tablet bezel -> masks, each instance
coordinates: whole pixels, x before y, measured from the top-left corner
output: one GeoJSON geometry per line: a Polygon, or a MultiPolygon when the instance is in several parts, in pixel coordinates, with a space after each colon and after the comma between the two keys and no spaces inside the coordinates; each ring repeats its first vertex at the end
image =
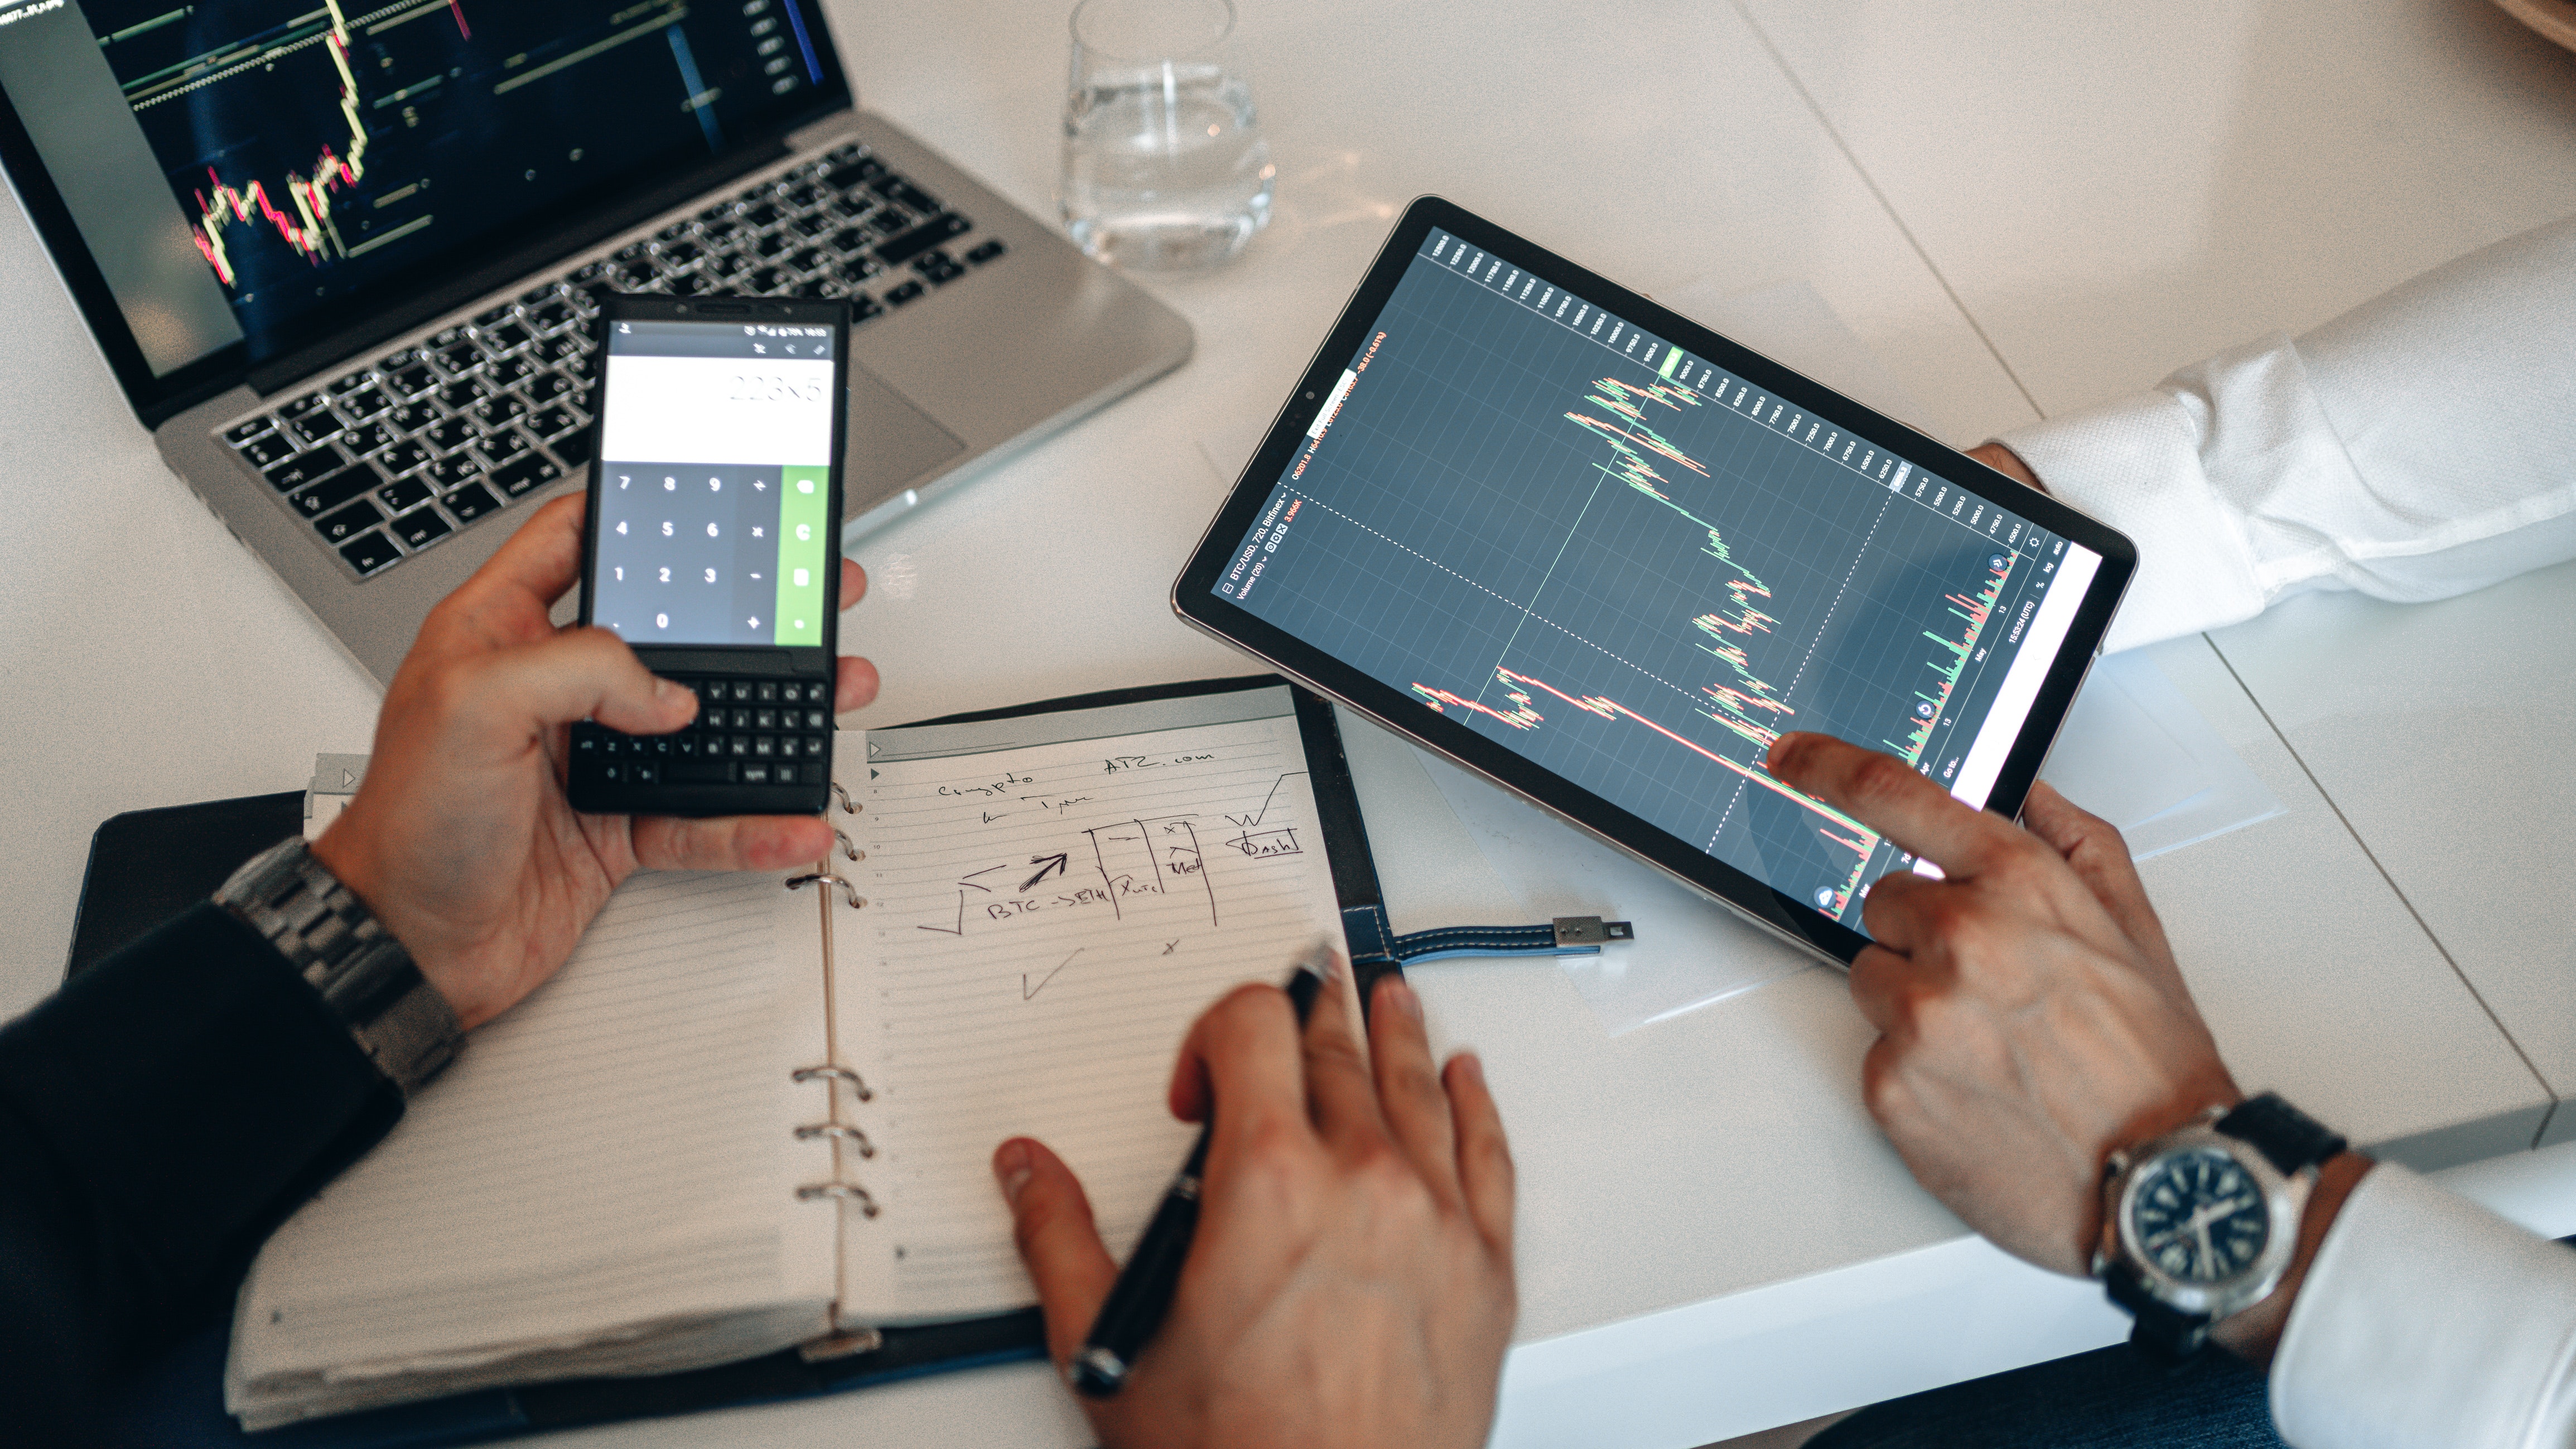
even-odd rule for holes
{"type": "Polygon", "coordinates": [[[1172,606],[1181,618],[1713,897],[1800,948],[1847,966],[1870,939],[1600,796],[1219,597],[1216,585],[1351,359],[1357,355],[1430,232],[1437,227],[1828,422],[2101,556],[2102,561],[2004,763],[1985,808],[2016,817],[2137,567],[2136,547],[2119,532],[1908,427],[1435,195],[1408,207],[1316,353],[1172,587],[1172,606]]]}

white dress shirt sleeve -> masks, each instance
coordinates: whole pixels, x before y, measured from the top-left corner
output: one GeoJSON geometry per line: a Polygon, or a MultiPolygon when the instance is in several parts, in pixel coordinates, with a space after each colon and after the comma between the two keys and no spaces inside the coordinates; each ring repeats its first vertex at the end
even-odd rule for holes
{"type": "Polygon", "coordinates": [[[2141,550],[2141,568],[2105,643],[2113,651],[2245,620],[2282,595],[2309,587],[2348,588],[2393,601],[2425,601],[2463,593],[2576,555],[2576,217],[2516,237],[2432,271],[2295,340],[2277,336],[2182,370],[2155,389],[2016,431],[2002,438],[2054,494],[2132,536],[2141,550]]]}
{"type": "Polygon", "coordinates": [[[2270,1376],[2271,1409],[2282,1437],[2298,1449],[2559,1449],[2576,1441],[2576,1251],[2550,1243],[2392,1164],[2376,1165],[2348,1197],[2310,1268],[2283,1334],[2270,1376]]]}
{"type": "MultiPolygon", "coordinates": [[[[2463,593],[2576,555],[2576,217],[2516,237],[2431,272],[2295,340],[2275,337],[2183,370],[2153,390],[2022,429],[2003,438],[2054,494],[2132,536],[2142,565],[2105,644],[2114,651],[2241,621],[2301,588],[2348,588],[2393,601],[2425,601],[2463,593]]],[[[2271,1409],[2284,1438],[2300,1449],[2469,1449],[2576,1445],[2576,1257],[2395,1166],[2381,1164],[2349,1196],[2304,1282],[2270,1374],[2271,1409]]]]}

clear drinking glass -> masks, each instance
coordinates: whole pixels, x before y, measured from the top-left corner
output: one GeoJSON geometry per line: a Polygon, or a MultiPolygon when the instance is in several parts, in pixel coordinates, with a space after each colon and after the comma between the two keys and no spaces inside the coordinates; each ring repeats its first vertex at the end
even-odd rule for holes
{"type": "Polygon", "coordinates": [[[1074,10],[1060,205],[1071,236],[1090,255],[1128,268],[1201,269],[1228,261],[1270,221],[1275,173],[1247,85],[1227,67],[1221,52],[1236,20],[1231,0],[1085,0],[1074,10]]]}

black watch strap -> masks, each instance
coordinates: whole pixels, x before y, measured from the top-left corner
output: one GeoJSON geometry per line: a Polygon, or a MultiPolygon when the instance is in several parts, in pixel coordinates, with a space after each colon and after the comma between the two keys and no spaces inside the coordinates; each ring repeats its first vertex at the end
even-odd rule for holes
{"type": "Polygon", "coordinates": [[[2205,1347],[2213,1320],[2207,1315],[2181,1312],[2155,1299],[2143,1289],[2133,1267],[2124,1261],[2114,1261],[2103,1275],[2108,1298],[2133,1316],[2132,1346],[2153,1359],[2171,1365],[2192,1359],[2205,1347]]]}
{"type": "Polygon", "coordinates": [[[2321,1164],[2347,1149],[2347,1140],[2298,1110],[2276,1093],[2267,1092],[2245,1100],[2213,1124],[2213,1130],[2255,1146],[2283,1175],[2293,1174],[2309,1166],[2321,1164]]]}

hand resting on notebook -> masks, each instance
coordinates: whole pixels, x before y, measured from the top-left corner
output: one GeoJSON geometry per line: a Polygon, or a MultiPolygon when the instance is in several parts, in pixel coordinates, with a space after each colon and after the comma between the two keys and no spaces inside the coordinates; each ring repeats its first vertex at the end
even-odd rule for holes
{"type": "MultiPolygon", "coordinates": [[[[1102,1442],[1113,1449],[1191,1445],[1469,1449],[1486,1441],[1515,1308],[1512,1248],[1513,1170],[1498,1113],[1475,1057],[1463,1053],[1435,1069],[1414,993],[1393,977],[1379,986],[1365,1055],[1353,1027],[1354,1001],[1345,979],[1322,993],[1301,1041],[1287,997],[1272,986],[1243,986],[1203,1014],[1184,1043],[1169,1094],[1174,1115],[1191,1122],[1216,1112],[1200,1222],[1171,1313],[1116,1399],[1082,1401],[1102,1442]]],[[[1045,1146],[1020,1137],[1001,1144],[993,1163],[1044,1308],[1049,1349],[1060,1371],[1080,1344],[1116,1274],[1075,1174],[1045,1146]]]]}
{"type": "MultiPolygon", "coordinates": [[[[770,817],[694,820],[581,815],[570,809],[563,790],[565,727],[585,717],[637,734],[676,730],[696,716],[694,693],[653,676],[608,629],[556,629],[547,610],[578,581],[584,499],[576,494],[550,503],[429,616],[386,693],[367,776],[354,800],[313,848],[313,854],[369,906],[470,1028],[505,1010],[558,969],[613,889],[636,869],[765,870],[819,858],[832,846],[829,827],[816,818],[770,817]]],[[[877,672],[865,659],[843,658],[837,684],[836,713],[863,707],[877,695],[877,672]]],[[[844,561],[843,607],[859,600],[866,580],[855,564],[844,561]]]]}

